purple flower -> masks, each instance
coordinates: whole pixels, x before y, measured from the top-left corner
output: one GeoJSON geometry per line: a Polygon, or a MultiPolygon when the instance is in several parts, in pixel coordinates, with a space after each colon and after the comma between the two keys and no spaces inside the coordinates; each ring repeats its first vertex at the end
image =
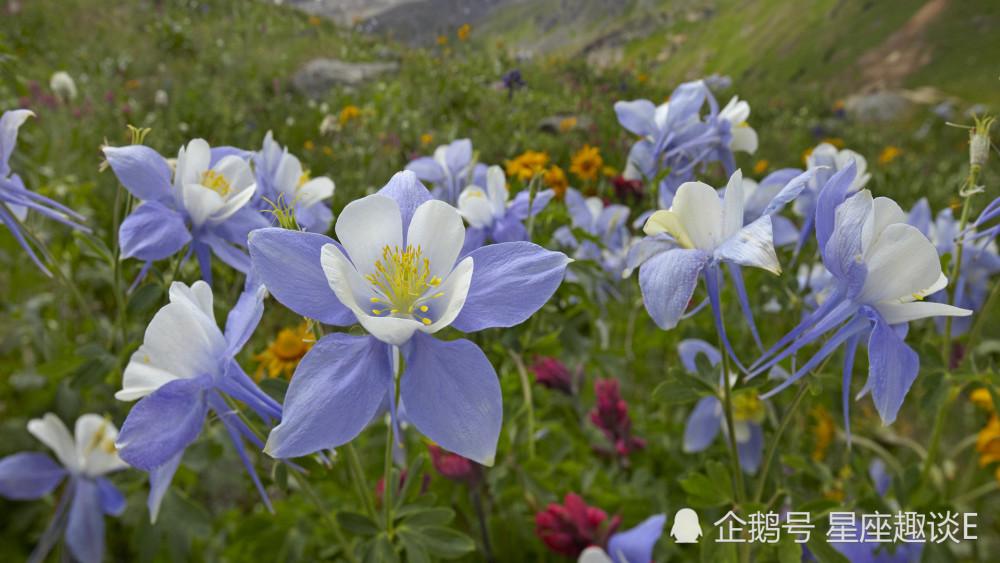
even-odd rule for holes
{"type": "Polygon", "coordinates": [[[56,489],[62,481],[68,477],[68,485],[63,490],[57,503],[56,512],[31,558],[38,561],[44,560],[59,534],[65,530],[66,543],[73,558],[86,563],[102,561],[105,547],[104,515],[121,516],[126,506],[125,496],[103,475],[127,468],[115,452],[114,442],[118,432],[115,426],[99,415],[87,413],[76,420],[74,437],[55,414],[49,413],[40,419],[32,419],[28,424],[28,431],[53,450],[59,463],[46,454],[23,452],[0,459],[0,496],[17,500],[26,500],[40,498],[56,489]]]}
{"type": "Polygon", "coordinates": [[[615,110],[622,127],[643,138],[634,144],[630,151],[624,177],[630,180],[651,180],[665,173],[659,185],[659,201],[661,209],[669,208],[677,188],[682,184],[693,179],[696,167],[720,160],[730,176],[736,170],[733,151],[755,152],[758,142],[756,131],[745,124],[750,112],[749,104],[734,97],[722,110],[703,80],[681,84],[671,95],[669,101],[658,106],[645,99],[615,103],[615,110]],[[706,101],[709,105],[709,113],[703,120],[699,112],[706,101]]]}
{"type": "MultiPolygon", "coordinates": [[[[762,423],[765,417],[764,405],[754,394],[744,393],[734,397],[734,432],[736,439],[738,454],[743,471],[751,475],[756,473],[761,460],[763,448],[763,434],[762,423]]],[[[721,429],[725,431],[723,404],[716,396],[707,396],[700,399],[688,417],[685,425],[683,441],[683,451],[690,453],[703,451],[713,442],[721,429]]],[[[687,339],[680,342],[678,351],[682,364],[687,371],[697,373],[695,358],[699,353],[704,354],[713,367],[721,361],[721,355],[718,350],[706,342],[696,339],[687,339]]]]}
{"type": "Polygon", "coordinates": [[[972,311],[923,300],[947,285],[935,247],[918,229],[905,223],[906,216],[894,201],[883,197],[873,199],[869,191],[863,190],[847,198],[855,179],[856,168],[852,159],[828,181],[817,199],[815,222],[817,237],[824,265],[832,277],[819,306],[754,364],[748,377],[756,375],[831,331],[837,330],[812,358],[806,362],[786,381],[761,397],[768,398],[796,381],[841,345],[846,343],[843,389],[843,403],[846,423],[854,356],[861,337],[868,332],[869,376],[861,395],[870,392],[884,425],[891,424],[919,370],[919,356],[904,341],[909,321],[941,315],[966,316],[972,311]]]}
{"type": "Polygon", "coordinates": [[[234,358],[252,334],[262,315],[265,289],[251,276],[239,301],[229,314],[224,333],[216,324],[213,308],[213,294],[208,284],[200,280],[189,287],[181,282],[174,282],[169,289],[170,302],[156,313],[146,330],[144,342],[131,357],[123,375],[123,388],[114,395],[124,401],[140,399],[129,412],[115,443],[123,460],[132,466],[150,473],[150,493],[148,502],[151,518],[155,521],[162,498],[181,460],[184,450],[198,437],[210,410],[221,420],[269,509],[271,505],[245,449],[244,438],[261,449],[264,445],[225,401],[225,395],[244,403],[266,423],[281,418],[281,405],[262,392],[242,369],[234,358]]]}
{"type": "Polygon", "coordinates": [[[525,241],[489,245],[460,257],[465,232],[461,217],[453,207],[433,199],[411,171],[396,174],[381,191],[346,205],[335,225],[339,243],[321,235],[278,229],[261,229],[249,238],[253,265],[274,297],[300,315],[339,327],[359,322],[369,335],[330,334],[319,341],[299,363],[286,395],[283,421],[269,435],[265,452],[278,457],[294,457],[341,445],[353,439],[387,403],[394,421],[396,417],[395,376],[400,352],[405,359],[405,369],[399,379],[400,403],[405,404],[408,420],[423,434],[447,450],[489,466],[493,462],[502,420],[501,390],[494,369],[480,349],[469,340],[440,341],[430,335],[450,325],[463,332],[514,325],[524,321],[547,301],[560,283],[568,258],[525,241]]]}
{"type": "Polygon", "coordinates": [[[583,550],[577,563],[628,563],[639,562],[644,563],[652,561],[653,550],[662,533],[666,518],[665,514],[658,514],[648,518],[638,525],[628,530],[612,534],[608,540],[606,551],[597,546],[591,546],[583,550]]]}
{"type": "Polygon", "coordinates": [[[36,265],[48,276],[52,275],[44,265],[26,239],[23,224],[29,209],[67,225],[89,233],[89,229],[76,221],[85,221],[84,217],[65,206],[50,199],[27,190],[19,176],[13,173],[8,163],[16,143],[19,128],[28,117],[36,115],[28,110],[5,111],[0,119],[0,223],[4,224],[36,265]]]}
{"type": "Polygon", "coordinates": [[[143,202],[121,224],[119,233],[123,258],[133,257],[149,262],[166,258],[189,246],[183,261],[195,254],[204,280],[211,284],[211,259],[212,253],[240,272],[249,273],[250,261],[244,249],[249,231],[267,226],[268,222],[254,207],[247,205],[255,195],[256,185],[248,161],[250,154],[231,147],[211,148],[203,139],[195,139],[179,150],[175,173],[163,158],[151,148],[139,145],[103,148],[104,154],[122,185],[143,202]]]}
{"type": "Polygon", "coordinates": [[[327,201],[334,195],[335,186],[333,181],[325,177],[311,178],[309,171],[303,169],[300,160],[274,141],[272,132],[268,131],[264,139],[262,150],[253,155],[256,173],[257,195],[250,204],[261,211],[270,211],[276,205],[289,206],[293,206],[295,220],[302,230],[309,232],[326,233],[334,217],[327,201]]]}
{"type": "Polygon", "coordinates": [[[529,240],[527,231],[522,222],[531,215],[535,215],[545,207],[554,196],[554,191],[550,189],[543,190],[535,194],[529,208],[529,192],[525,190],[518,193],[512,201],[508,202],[509,195],[504,174],[500,166],[490,166],[486,173],[485,189],[478,185],[471,185],[463,190],[459,196],[457,206],[460,213],[470,226],[465,232],[465,242],[460,255],[464,255],[482,246],[486,240],[497,243],[529,240]]]}
{"type": "Polygon", "coordinates": [[[508,91],[508,98],[511,99],[513,95],[514,91],[518,90],[526,85],[526,83],[523,79],[519,69],[513,69],[502,76],[503,87],[508,91]]]}
{"type": "Polygon", "coordinates": [[[473,153],[471,141],[467,139],[458,139],[447,145],[438,146],[432,157],[420,157],[413,160],[406,165],[405,169],[414,172],[419,179],[434,184],[432,196],[453,206],[458,205],[459,196],[469,183],[478,186],[486,186],[486,165],[478,162],[473,166],[472,159],[473,153]]]}
{"type": "Polygon", "coordinates": [[[660,328],[667,330],[674,328],[682,318],[692,298],[700,276],[704,276],[717,327],[730,354],[735,358],[720,317],[720,295],[722,279],[721,263],[727,263],[740,303],[756,341],[760,341],[752,318],[740,266],[758,267],[776,274],[781,270],[773,245],[771,214],[796,197],[803,189],[812,172],[801,173],[776,194],[753,222],[744,223],[745,205],[742,175],[738,169],[731,177],[722,200],[716,190],[704,183],[690,182],[680,186],[669,210],[656,211],[647,221],[644,230],[648,236],[633,247],[629,254],[629,268],[640,262],[639,281],[647,311],[660,328]]]}

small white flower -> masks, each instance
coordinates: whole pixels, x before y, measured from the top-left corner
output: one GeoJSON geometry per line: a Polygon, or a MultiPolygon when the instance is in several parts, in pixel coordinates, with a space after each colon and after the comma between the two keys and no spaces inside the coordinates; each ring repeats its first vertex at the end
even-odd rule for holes
{"type": "Polygon", "coordinates": [[[71,76],[64,71],[57,71],[50,77],[50,87],[56,96],[62,101],[66,103],[76,98],[77,94],[77,90],[74,82],[71,76]]]}
{"type": "Polygon", "coordinates": [[[210,166],[211,158],[211,149],[204,139],[195,139],[179,150],[174,176],[175,201],[178,207],[186,210],[195,229],[205,224],[218,225],[248,203],[256,190],[256,185],[248,162],[239,157],[231,155],[221,158],[214,166],[210,166]]]}
{"type": "Polygon", "coordinates": [[[60,462],[70,473],[82,475],[91,478],[97,477],[128,467],[119,457],[114,445],[119,430],[106,419],[96,414],[86,414],[77,419],[75,426],[75,439],[60,418],[52,413],[47,413],[40,419],[31,419],[27,427],[29,432],[42,442],[51,448],[60,462]]]}

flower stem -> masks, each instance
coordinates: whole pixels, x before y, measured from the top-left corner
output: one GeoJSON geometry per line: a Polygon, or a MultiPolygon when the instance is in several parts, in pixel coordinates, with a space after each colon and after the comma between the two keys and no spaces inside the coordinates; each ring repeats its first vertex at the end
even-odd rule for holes
{"type": "Polygon", "coordinates": [[[317,507],[324,519],[333,531],[338,541],[341,545],[346,558],[353,563],[359,563],[351,548],[351,544],[347,540],[338,522],[333,518],[304,475],[297,471],[289,471],[301,488],[317,507]]]}
{"type": "MultiPolygon", "coordinates": [[[[956,243],[956,249],[951,266],[951,273],[949,278],[948,299],[948,304],[955,305],[955,292],[962,261],[964,245],[960,238],[956,243]]],[[[947,369],[949,369],[951,352],[953,317],[949,315],[945,320],[945,330],[942,351],[942,358],[947,369]]],[[[958,232],[962,232],[966,228],[970,211],[970,203],[972,194],[968,194],[964,199],[958,232]]],[[[973,167],[967,182],[974,186],[978,176],[978,167],[973,167]]]]}
{"type": "Polygon", "coordinates": [[[482,504],[480,491],[478,485],[470,488],[470,492],[473,504],[481,530],[485,560],[489,563],[495,562],[491,547],[489,532],[482,504]]]}
{"type": "Polygon", "coordinates": [[[927,481],[936,456],[944,424],[949,408],[958,395],[958,387],[953,385],[949,388],[948,397],[944,405],[940,409],[934,426],[930,445],[922,468],[918,487],[916,491],[915,495],[923,491],[926,487],[927,481]]]}
{"type": "Polygon", "coordinates": [[[393,493],[397,485],[392,479],[392,448],[394,436],[393,435],[393,425],[391,421],[387,426],[387,433],[386,437],[387,441],[385,451],[385,457],[383,497],[383,503],[385,526],[386,530],[391,538],[392,530],[392,520],[391,509],[393,501],[393,493]]]}
{"type": "Polygon", "coordinates": [[[16,215],[11,214],[11,216],[31,243],[36,247],[55,274],[55,276],[72,294],[77,301],[84,315],[96,329],[100,326],[89,307],[90,303],[85,299],[79,289],[65,274],[48,249],[27,225],[21,222],[16,215]]]}
{"type": "Polygon", "coordinates": [[[979,310],[977,319],[970,333],[967,347],[967,351],[963,359],[963,361],[971,356],[975,342],[978,338],[984,323],[985,319],[989,317],[989,313],[993,308],[1000,292],[1000,281],[994,284],[993,289],[983,307],[979,310]]]}
{"type": "Polygon", "coordinates": [[[370,490],[365,481],[364,472],[356,451],[352,443],[349,442],[343,446],[347,458],[352,481],[368,516],[377,521],[377,512],[373,501],[369,494],[370,490]]]}
{"type": "Polygon", "coordinates": [[[777,446],[783,433],[791,419],[794,412],[805,396],[808,385],[807,381],[803,380],[793,400],[786,410],[775,434],[770,444],[762,466],[760,468],[760,475],[753,499],[754,502],[759,502],[763,496],[764,488],[770,465],[777,449],[777,446]]]}
{"type": "Polygon", "coordinates": [[[542,177],[542,173],[539,173],[534,175],[529,183],[528,189],[529,193],[528,202],[528,213],[527,224],[526,228],[529,242],[532,236],[533,230],[534,214],[532,211],[533,202],[537,190],[538,184],[542,177]]]}
{"type": "Polygon", "coordinates": [[[722,359],[721,363],[723,372],[723,399],[729,446],[731,464],[733,473],[734,493],[739,504],[745,504],[746,500],[745,488],[735,433],[732,399],[732,386],[729,375],[730,371],[729,358],[720,333],[720,339],[719,348],[721,352],[722,359]]]}
{"type": "Polygon", "coordinates": [[[519,374],[526,409],[529,452],[529,457],[534,458],[536,454],[535,445],[535,432],[534,428],[535,424],[533,406],[531,385],[527,375],[525,366],[518,353],[512,350],[508,350],[515,363],[519,374]]]}

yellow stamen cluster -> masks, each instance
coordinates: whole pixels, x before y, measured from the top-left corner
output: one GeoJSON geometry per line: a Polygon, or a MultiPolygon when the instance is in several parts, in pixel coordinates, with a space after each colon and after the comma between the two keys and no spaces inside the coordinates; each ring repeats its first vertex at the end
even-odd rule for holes
{"type": "Polygon", "coordinates": [[[84,459],[88,458],[90,452],[98,449],[107,453],[113,453],[117,450],[114,444],[114,438],[107,437],[105,432],[108,422],[106,419],[103,424],[95,430],[87,444],[83,450],[84,459]]]}
{"type": "Polygon", "coordinates": [[[733,398],[733,416],[736,420],[759,423],[764,421],[765,415],[765,408],[755,392],[748,392],[735,394],[733,398]]]}
{"type": "Polygon", "coordinates": [[[229,182],[225,177],[225,176],[212,170],[207,170],[202,173],[200,184],[207,188],[216,192],[223,196],[227,195],[232,190],[229,182]]]}
{"type": "Polygon", "coordinates": [[[311,179],[309,170],[305,170],[300,176],[298,180],[297,187],[298,188],[302,187],[304,184],[308,183],[311,179]]]}
{"type": "Polygon", "coordinates": [[[429,259],[422,257],[422,248],[408,245],[403,252],[398,247],[386,245],[383,250],[383,258],[375,261],[376,272],[365,276],[379,296],[370,298],[371,303],[381,303],[387,307],[379,309],[373,308],[372,311],[375,315],[404,313],[412,315],[426,325],[430,325],[432,321],[419,313],[427,313],[428,307],[422,304],[432,298],[442,297],[443,293],[423,297],[429,288],[439,286],[442,280],[430,274],[429,259]]]}

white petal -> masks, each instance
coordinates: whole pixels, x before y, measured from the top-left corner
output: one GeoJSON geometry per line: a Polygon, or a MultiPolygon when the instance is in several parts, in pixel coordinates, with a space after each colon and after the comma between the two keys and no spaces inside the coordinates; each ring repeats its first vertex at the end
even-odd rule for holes
{"type": "Polygon", "coordinates": [[[33,419],[28,422],[27,429],[32,435],[52,449],[63,466],[72,471],[79,470],[80,466],[77,456],[75,443],[67,427],[59,417],[52,413],[47,413],[40,419],[33,419]]]}
{"type": "Polygon", "coordinates": [[[335,226],[335,232],[347,255],[356,268],[363,274],[374,272],[376,261],[381,260],[384,247],[403,249],[402,219],[397,202],[388,196],[377,194],[373,194],[352,202],[345,206],[335,226]]]}
{"type": "Polygon", "coordinates": [[[202,173],[209,169],[211,158],[211,152],[210,145],[203,139],[194,139],[189,142],[186,148],[182,148],[178,155],[175,177],[175,185],[182,185],[185,183],[196,183],[200,182],[202,173]]]}
{"type": "Polygon", "coordinates": [[[88,476],[96,477],[128,466],[118,456],[114,447],[114,443],[119,431],[111,422],[96,414],[85,414],[76,420],[75,431],[76,453],[83,469],[88,476]]]}
{"type": "Polygon", "coordinates": [[[880,233],[891,224],[907,222],[907,215],[894,200],[886,197],[878,197],[873,200],[874,208],[874,220],[873,225],[876,233],[880,233]]]}
{"type": "Polygon", "coordinates": [[[577,563],[614,563],[605,551],[599,547],[595,546],[589,546],[579,556],[577,563]]]}
{"type": "Polygon", "coordinates": [[[425,326],[421,323],[413,319],[393,317],[376,317],[367,315],[359,318],[360,324],[376,338],[383,342],[396,346],[402,346],[408,342],[414,333],[425,326]]]}
{"type": "Polygon", "coordinates": [[[889,226],[878,235],[866,257],[868,273],[863,289],[858,297],[859,302],[872,303],[892,298],[901,298],[923,291],[932,286],[939,280],[941,269],[939,258],[936,250],[932,243],[916,228],[906,224],[897,223],[889,226]]]}
{"type": "Polygon", "coordinates": [[[742,181],[742,171],[739,169],[734,172],[729,181],[725,192],[724,199],[723,219],[724,221],[724,233],[723,237],[727,239],[735,234],[743,228],[744,204],[744,195],[742,181]]]}
{"type": "Polygon", "coordinates": [[[454,269],[448,277],[436,290],[442,296],[425,302],[430,308],[429,314],[432,321],[431,325],[421,326],[421,330],[428,333],[433,333],[449,325],[460,313],[465,303],[469,289],[474,266],[472,256],[462,260],[454,269]],[[445,300],[440,303],[435,302],[438,300],[445,300]]]}
{"type": "Polygon", "coordinates": [[[335,185],[333,181],[326,177],[317,177],[298,187],[294,193],[294,197],[298,197],[298,201],[297,205],[307,208],[321,201],[329,198],[333,196],[335,189],[335,185]]]}
{"type": "Polygon", "coordinates": [[[605,207],[602,199],[597,197],[589,197],[584,200],[585,205],[590,215],[590,225],[581,225],[581,228],[593,234],[596,228],[600,217],[605,207]]]}
{"type": "Polygon", "coordinates": [[[320,261],[328,282],[340,303],[352,310],[359,319],[363,316],[371,315],[371,299],[377,295],[371,288],[370,284],[336,245],[328,244],[322,247],[320,261]]]}
{"type": "Polygon", "coordinates": [[[226,348],[225,338],[213,319],[191,300],[180,299],[167,305],[155,314],[146,330],[143,344],[132,356],[123,374],[123,389],[115,395],[120,400],[129,400],[146,395],[171,379],[196,377],[203,374],[212,374],[219,369],[218,362],[226,348]]]}
{"type": "Polygon", "coordinates": [[[231,193],[225,200],[223,206],[218,209],[209,219],[210,224],[220,224],[249,203],[256,191],[256,184],[252,184],[236,193],[231,193]]]}
{"type": "Polygon", "coordinates": [[[506,185],[506,177],[501,167],[494,165],[488,168],[487,173],[487,192],[494,216],[497,217],[502,217],[506,210],[506,204],[508,197],[508,193],[506,185]]]}
{"type": "Polygon", "coordinates": [[[226,203],[223,197],[218,193],[205,187],[199,183],[185,183],[181,187],[184,208],[190,217],[194,227],[200,227],[211,217],[224,207],[226,203]]]}
{"type": "Polygon", "coordinates": [[[210,318],[214,320],[213,297],[211,288],[204,280],[198,280],[189,287],[182,282],[173,282],[169,288],[168,295],[171,302],[176,302],[187,301],[202,311],[210,318]]]}
{"type": "Polygon", "coordinates": [[[283,153],[280,161],[274,173],[274,184],[279,190],[290,194],[295,192],[299,181],[303,173],[303,169],[298,158],[288,153],[287,147],[283,153]]]}
{"type": "MultiPolygon", "coordinates": [[[[669,113],[669,101],[657,106],[654,115],[654,122],[657,129],[661,132],[663,132],[665,128],[669,113]]],[[[655,139],[652,139],[655,143],[655,139]]]]}
{"type": "Polygon", "coordinates": [[[472,185],[465,188],[459,196],[458,203],[458,208],[460,213],[472,227],[481,228],[492,226],[494,219],[491,205],[484,190],[477,186],[472,185]]]}
{"type": "Polygon", "coordinates": [[[735,126],[732,130],[732,139],[730,145],[730,149],[734,152],[740,151],[750,154],[755,153],[759,144],[757,132],[751,127],[746,125],[740,126],[735,126]]]}
{"type": "Polygon", "coordinates": [[[671,209],[676,215],[687,235],[696,249],[712,252],[723,239],[723,215],[722,204],[716,190],[709,185],[699,182],[688,182],[681,185],[676,192],[671,209]]]}
{"type": "Polygon", "coordinates": [[[442,201],[436,200],[429,200],[418,207],[413,214],[406,237],[406,245],[421,249],[423,258],[428,260],[430,274],[443,280],[448,276],[454,267],[464,242],[465,230],[461,217],[455,208],[442,201]]]}
{"type": "Polygon", "coordinates": [[[898,324],[929,317],[946,316],[970,316],[973,311],[941,303],[926,301],[915,301],[904,303],[889,301],[883,301],[873,305],[889,324],[898,324]]]}

